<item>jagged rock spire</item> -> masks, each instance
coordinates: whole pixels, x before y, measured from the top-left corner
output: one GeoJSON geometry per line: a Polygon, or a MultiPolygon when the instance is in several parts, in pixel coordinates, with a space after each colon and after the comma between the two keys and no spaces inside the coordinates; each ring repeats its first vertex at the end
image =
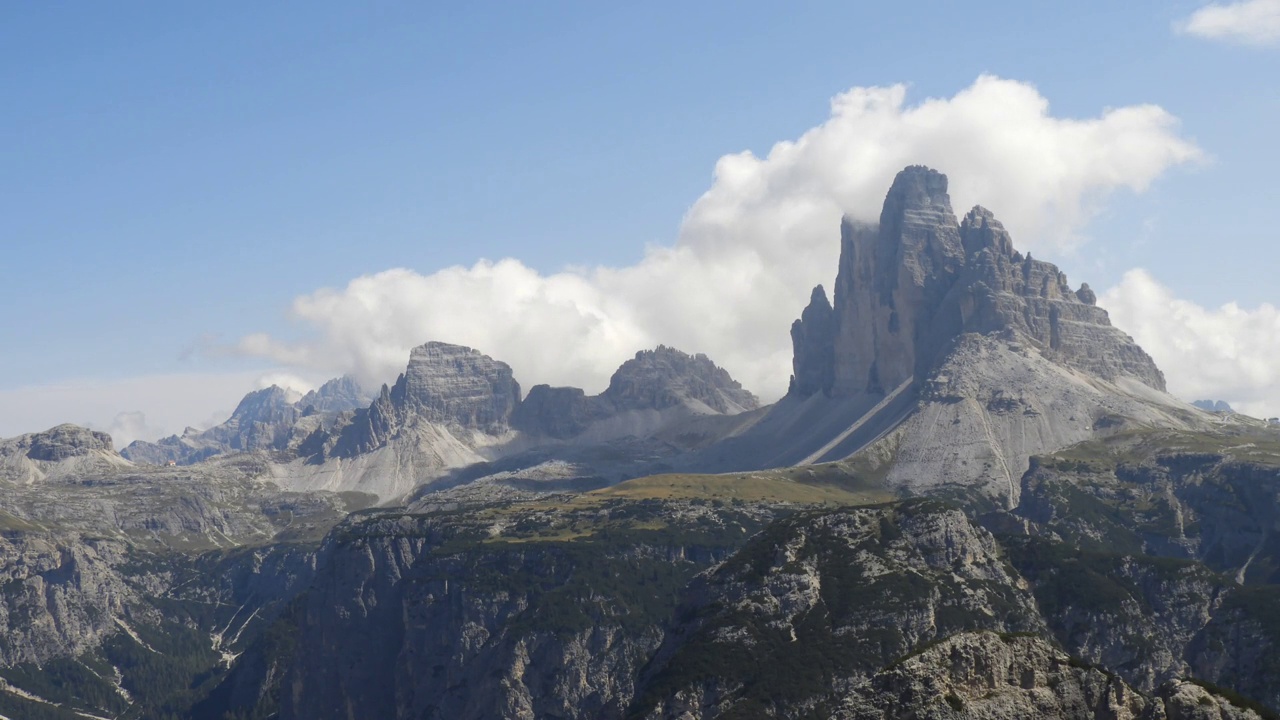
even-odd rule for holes
{"type": "Polygon", "coordinates": [[[801,318],[792,327],[794,354],[791,394],[801,396],[822,392],[831,396],[885,395],[930,371],[958,334],[1012,332],[1022,337],[1051,359],[1108,379],[1127,374],[1158,390],[1165,389],[1164,378],[1149,356],[1126,335],[1113,328],[1087,284],[1073,291],[1057,266],[1016,253],[1010,235],[992,212],[978,205],[959,222],[951,209],[946,176],[923,166],[911,166],[898,173],[885,199],[879,223],[874,226],[844,217],[841,228],[841,253],[834,300],[828,314],[817,290],[801,318]]]}

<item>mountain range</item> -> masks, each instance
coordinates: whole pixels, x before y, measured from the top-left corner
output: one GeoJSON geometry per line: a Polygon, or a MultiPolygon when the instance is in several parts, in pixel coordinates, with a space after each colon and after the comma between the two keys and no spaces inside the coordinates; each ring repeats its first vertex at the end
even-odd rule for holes
{"type": "Polygon", "coordinates": [[[944,174],[916,165],[896,175],[876,224],[843,219],[833,293],[818,285],[790,329],[794,355],[788,395],[767,407],[709,358],[660,345],[623,362],[601,394],[537,384],[524,393],[512,367],[475,349],[433,341],[414,348],[399,379],[374,391],[341,377],[304,396],[275,386],[248,394],[224,424],[114,451],[110,436],[69,425],[0,442],[0,716],[11,718],[970,718],[1275,718],[1280,694],[1280,431],[1267,422],[1175,399],[1151,357],[1111,322],[1087,283],[1073,288],[1055,265],[1022,253],[989,209],[953,213],[944,174]]]}

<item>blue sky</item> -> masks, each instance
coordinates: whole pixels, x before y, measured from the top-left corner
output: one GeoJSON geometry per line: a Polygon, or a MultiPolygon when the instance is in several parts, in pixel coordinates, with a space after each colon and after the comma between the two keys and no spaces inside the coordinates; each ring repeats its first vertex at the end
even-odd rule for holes
{"type": "MultiPolygon", "coordinates": [[[[1179,123],[1170,132],[1200,150],[1198,158],[1164,163],[1138,193],[1125,188],[1093,192],[1069,243],[1043,242],[1043,254],[1100,291],[1120,286],[1134,267],[1176,300],[1209,313],[1191,324],[1214,323],[1224,302],[1251,314],[1275,298],[1280,152],[1280,94],[1274,90],[1280,55],[1273,39],[1180,29],[1203,2],[1027,3],[725,3],[37,3],[0,9],[0,239],[6,252],[0,321],[0,436],[40,429],[52,418],[36,401],[48,397],[63,420],[109,426],[114,411],[144,410],[151,421],[142,436],[201,422],[234,404],[251,375],[279,371],[313,380],[352,364],[298,358],[298,347],[321,353],[331,346],[311,340],[338,331],[290,310],[295,299],[397,267],[428,275],[447,267],[510,257],[543,276],[571,267],[627,267],[643,262],[648,247],[681,243],[682,220],[710,187],[720,157],[748,150],[760,157],[829,119],[831,98],[851,88],[907,84],[906,104],[956,96],[985,73],[1034,86],[1055,119],[1093,119],[1111,108],[1155,104],[1179,123]],[[181,382],[159,400],[119,394],[156,377],[190,376],[206,391],[226,385],[227,400],[181,403],[181,382]],[[248,350],[243,337],[260,332],[276,350],[248,350]],[[118,388],[90,403],[101,386],[118,388]]],[[[1268,396],[1273,380],[1264,372],[1248,386],[1222,388],[1239,402],[1268,396]]],[[[966,168],[938,167],[960,184],[966,168]]],[[[1265,312],[1243,328],[1271,328],[1265,312]]]]}

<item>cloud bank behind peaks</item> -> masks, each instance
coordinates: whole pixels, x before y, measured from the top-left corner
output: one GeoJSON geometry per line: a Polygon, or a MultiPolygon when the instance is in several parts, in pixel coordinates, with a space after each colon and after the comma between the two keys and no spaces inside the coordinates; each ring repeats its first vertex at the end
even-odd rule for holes
{"type": "Polygon", "coordinates": [[[240,352],[273,360],[300,374],[353,372],[365,382],[384,382],[403,368],[410,348],[430,339],[469,345],[511,364],[522,383],[573,384],[594,392],[604,387],[612,370],[637,350],[663,343],[691,352],[705,352],[767,400],[783,394],[790,372],[789,325],[800,313],[814,284],[834,284],[841,214],[874,221],[894,174],[908,164],[927,164],[950,175],[952,199],[959,213],[980,200],[1005,222],[1022,248],[1053,254],[1080,244],[1079,231],[1110,192],[1122,188],[1140,192],[1170,167],[1199,158],[1201,150],[1179,134],[1177,119],[1156,105],[1112,108],[1091,119],[1053,117],[1047,100],[1029,84],[984,75],[954,96],[908,104],[906,86],[856,87],[832,99],[829,119],[794,140],[777,143],[764,158],[745,151],[719,159],[711,188],[689,209],[674,245],[650,247],[636,266],[580,268],[543,276],[515,258],[425,273],[400,268],[354,279],[343,289],[322,289],[294,300],[291,312],[311,329],[310,340],[291,344],[261,333],[242,338],[240,352]]]}
{"type": "Polygon", "coordinates": [[[1176,297],[1143,269],[1126,272],[1120,284],[1104,293],[1098,300],[1109,312],[1115,324],[1131,334],[1142,347],[1148,351],[1166,374],[1171,392],[1187,400],[1205,399],[1226,400],[1235,410],[1258,417],[1280,413],[1280,339],[1280,310],[1268,303],[1248,311],[1231,302],[1216,309],[1209,309],[1176,297]]]}
{"type": "Polygon", "coordinates": [[[1228,4],[1212,4],[1198,10],[1185,20],[1174,25],[1179,32],[1210,39],[1248,45],[1265,45],[1280,44],[1280,0],[1247,0],[1228,4]]]}

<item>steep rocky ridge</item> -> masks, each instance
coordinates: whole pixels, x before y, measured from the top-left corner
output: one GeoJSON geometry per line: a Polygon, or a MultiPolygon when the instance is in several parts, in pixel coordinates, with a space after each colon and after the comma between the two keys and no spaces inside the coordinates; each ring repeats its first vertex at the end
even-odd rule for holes
{"type": "Polygon", "coordinates": [[[959,223],[951,210],[946,176],[919,165],[901,171],[887,194],[878,226],[844,219],[841,229],[841,255],[834,303],[828,321],[825,311],[825,296],[815,291],[808,324],[802,316],[793,332],[805,340],[796,344],[796,394],[824,393],[833,396],[883,395],[904,383],[927,376],[956,336],[965,333],[1009,333],[1032,345],[1047,358],[1109,380],[1129,375],[1157,390],[1165,390],[1163,377],[1150,358],[1127,336],[1112,327],[1087,284],[1075,292],[1056,266],[1016,252],[1008,233],[990,211],[977,206],[959,223]],[[828,383],[824,367],[832,365],[828,383]]]}
{"type": "Polygon", "coordinates": [[[792,330],[794,370],[788,395],[755,423],[711,450],[689,458],[687,467],[714,470],[795,465],[838,460],[863,450],[887,463],[889,483],[907,493],[978,490],[996,504],[1011,508],[1018,503],[1019,480],[1032,455],[1051,452],[1111,431],[1121,425],[1208,429],[1210,419],[1165,393],[1164,376],[1132,339],[1114,327],[1087,284],[1073,290],[1056,266],[1017,252],[1008,233],[990,211],[977,206],[959,222],[951,209],[945,175],[917,165],[899,173],[886,197],[879,224],[842,221],[840,261],[832,303],[819,285],[792,330]]]}
{"type": "Polygon", "coordinates": [[[1231,700],[1192,682],[1170,681],[1151,696],[1135,690],[1111,672],[1079,662],[1040,638],[983,632],[956,635],[880,672],[842,697],[830,718],[841,720],[878,720],[882,718],[1056,718],[1158,720],[1201,718],[1208,720],[1243,720],[1263,717],[1255,710],[1233,704],[1231,700]]]}
{"type": "Polygon", "coordinates": [[[323,553],[327,561],[304,605],[294,666],[285,681],[281,718],[343,717],[362,718],[622,717],[633,695],[640,669],[662,640],[663,624],[691,575],[724,557],[772,512],[766,508],[725,513],[685,503],[660,503],[644,506],[608,502],[581,506],[542,504],[478,514],[438,513],[410,516],[389,515],[348,522],[330,538],[323,553]]]}
{"type": "Polygon", "coordinates": [[[1280,706],[1280,614],[1280,544],[1274,540],[1280,511],[1280,434],[1261,428],[1235,427],[1215,435],[1153,431],[1127,432],[1037,459],[1023,479],[1023,500],[1015,512],[1029,524],[1006,540],[1015,564],[1036,586],[1037,597],[1055,636],[1076,655],[1116,671],[1137,688],[1150,692],[1169,678],[1193,676],[1235,689],[1274,707],[1280,706]]]}
{"type": "Polygon", "coordinates": [[[985,629],[1012,632],[1040,631],[1043,627],[1029,589],[1005,565],[992,535],[974,525],[959,511],[927,501],[911,501],[902,505],[800,514],[778,522],[748,544],[741,552],[694,585],[681,615],[688,619],[676,628],[653,663],[640,708],[648,718],[755,716],[784,717],[824,716],[832,710],[834,689],[860,681],[921,645],[965,630],[985,629]]]}
{"type": "Polygon", "coordinates": [[[9,439],[0,439],[0,480],[19,483],[32,483],[51,478],[74,476],[87,473],[109,471],[129,464],[115,450],[110,435],[69,424],[63,424],[44,432],[32,433],[9,439]]]}
{"type": "Polygon", "coordinates": [[[704,355],[689,355],[665,346],[641,352],[618,368],[603,394],[588,397],[581,389],[536,386],[525,399],[508,365],[469,348],[432,341],[413,350],[407,370],[368,407],[318,425],[311,435],[296,445],[296,458],[272,466],[273,479],[287,489],[355,490],[374,494],[386,501],[401,499],[422,488],[440,488],[499,476],[505,480],[538,482],[550,475],[564,487],[593,487],[664,470],[666,460],[714,442],[733,430],[735,418],[758,406],[756,398],[704,355]]]}
{"type": "Polygon", "coordinates": [[[536,385],[513,416],[513,425],[528,433],[567,440],[593,430],[592,439],[648,434],[689,416],[733,415],[759,408],[759,400],[704,354],[690,355],[660,344],[655,350],[638,352],[634,358],[623,363],[613,375],[606,390],[599,395],[587,397],[581,389],[536,385]]]}
{"type": "MultiPolygon", "coordinates": [[[[135,466],[116,456],[108,462],[84,464],[109,451],[109,441],[82,429],[62,427],[49,435],[80,454],[53,453],[59,461],[31,460],[43,472],[37,483],[0,477],[0,680],[0,715],[15,718],[68,718],[89,716],[164,717],[185,709],[218,678],[310,579],[314,564],[313,545],[348,512],[368,504],[368,497],[284,493],[260,479],[267,465],[244,454],[185,468],[135,466]]],[[[48,439],[8,441],[6,447],[47,447],[48,439]]]]}

